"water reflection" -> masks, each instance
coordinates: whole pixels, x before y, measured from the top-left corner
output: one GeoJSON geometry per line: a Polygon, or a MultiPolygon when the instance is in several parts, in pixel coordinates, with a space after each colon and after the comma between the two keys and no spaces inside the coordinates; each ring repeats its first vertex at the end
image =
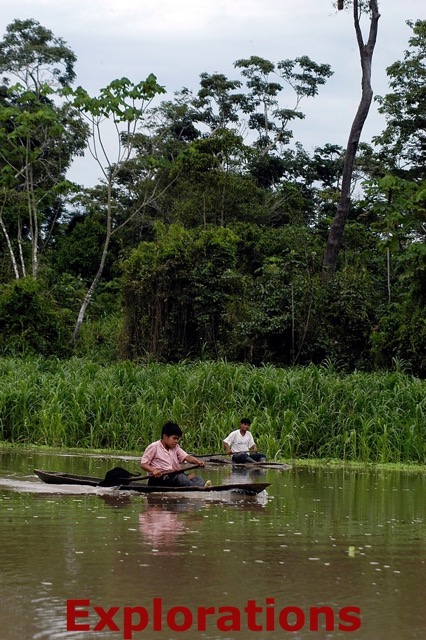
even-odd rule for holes
{"type": "Polygon", "coordinates": [[[255,482],[265,478],[266,474],[266,469],[255,467],[253,468],[232,466],[229,477],[229,482],[232,483],[255,482]]]}
{"type": "MultiPolygon", "coordinates": [[[[396,473],[368,469],[296,469],[283,473],[265,469],[228,468],[208,473],[215,482],[251,481],[260,476],[272,484],[263,500],[234,494],[224,496],[132,495],[107,490],[77,495],[62,493],[33,493],[30,488],[39,482],[31,475],[34,467],[102,477],[116,460],[44,456],[38,453],[0,456],[0,476],[9,482],[0,486],[0,612],[2,640],[65,640],[77,636],[66,632],[64,616],[66,598],[88,598],[98,606],[150,606],[152,597],[161,597],[165,606],[186,605],[192,612],[197,605],[232,605],[243,611],[249,598],[265,608],[267,599],[274,600],[277,611],[286,605],[298,607],[309,616],[310,607],[322,605],[333,608],[335,621],[343,606],[360,606],[362,626],[358,632],[348,634],[337,627],[314,634],[307,628],[289,635],[280,630],[262,635],[248,630],[235,634],[234,638],[280,640],[288,635],[297,640],[343,640],[349,635],[355,640],[423,640],[426,624],[424,601],[426,545],[425,503],[426,476],[421,473],[396,473]]],[[[195,630],[179,635],[188,640],[224,640],[229,637],[211,625],[202,635],[195,630]]],[[[106,630],[92,634],[101,640],[115,640],[123,635],[106,630]]],[[[167,632],[144,635],[152,640],[170,640],[167,632]]]]}
{"type": "Polygon", "coordinates": [[[132,499],[129,495],[123,495],[121,492],[120,494],[114,493],[103,493],[98,495],[102,502],[112,508],[119,509],[123,509],[127,508],[131,505],[132,499]]]}
{"type": "MultiPolygon", "coordinates": [[[[148,503],[144,511],[139,514],[139,527],[144,543],[155,547],[154,551],[158,552],[160,550],[167,555],[172,555],[176,554],[175,544],[178,538],[189,529],[193,529],[196,523],[195,513],[204,507],[201,503],[197,504],[188,500],[181,500],[175,503],[161,504],[157,501],[151,499],[148,503]]],[[[198,517],[198,524],[202,522],[202,518],[198,517]]]]}

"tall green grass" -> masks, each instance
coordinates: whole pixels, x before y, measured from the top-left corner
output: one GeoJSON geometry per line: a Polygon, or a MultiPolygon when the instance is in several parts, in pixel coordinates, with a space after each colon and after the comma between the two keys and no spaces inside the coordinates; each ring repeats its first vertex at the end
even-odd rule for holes
{"type": "Polygon", "coordinates": [[[266,366],[259,368],[222,362],[140,365],[128,362],[105,366],[77,358],[64,361],[39,358],[2,358],[0,362],[0,440],[51,446],[101,448],[141,452],[148,443],[158,438],[163,424],[170,419],[178,422],[184,430],[183,446],[186,450],[200,453],[221,451],[223,438],[246,416],[253,420],[252,431],[259,447],[271,458],[334,458],[351,461],[378,462],[410,462],[425,463],[426,421],[426,382],[400,372],[370,374],[357,372],[346,375],[335,371],[332,367],[280,368],[266,366]]]}

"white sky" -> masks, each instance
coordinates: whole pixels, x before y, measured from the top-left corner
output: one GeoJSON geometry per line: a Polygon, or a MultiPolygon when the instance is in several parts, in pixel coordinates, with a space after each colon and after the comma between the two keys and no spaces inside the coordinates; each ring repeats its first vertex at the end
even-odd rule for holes
{"type": "MultiPolygon", "coordinates": [[[[232,65],[238,59],[257,55],[275,62],[308,54],[315,62],[331,64],[334,74],[320,90],[317,98],[305,99],[300,106],[307,117],[293,126],[294,141],[299,140],[307,150],[329,143],[344,145],[359,101],[361,72],[351,13],[344,11],[336,12],[329,0],[0,0],[0,38],[4,35],[6,26],[15,19],[33,18],[65,40],[77,56],[76,83],[93,93],[117,77],[127,76],[133,81],[143,80],[151,71],[171,95],[184,86],[197,91],[201,72],[223,73],[233,80],[240,77],[232,65]]],[[[379,30],[373,62],[373,88],[376,94],[383,95],[388,92],[385,68],[402,57],[412,33],[405,20],[425,19],[424,0],[381,0],[379,30]]],[[[86,160],[76,160],[69,177],[88,186],[96,182],[100,172],[86,160]]],[[[363,133],[363,140],[368,141],[383,130],[384,123],[373,105],[363,133]]],[[[294,107],[293,96],[289,94],[289,103],[283,106],[294,107]]]]}

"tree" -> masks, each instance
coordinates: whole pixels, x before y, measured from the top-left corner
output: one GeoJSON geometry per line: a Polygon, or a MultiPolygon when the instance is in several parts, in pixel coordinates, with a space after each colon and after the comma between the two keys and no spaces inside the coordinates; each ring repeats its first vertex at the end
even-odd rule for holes
{"type": "Polygon", "coordinates": [[[60,38],[55,38],[52,33],[34,20],[17,20],[7,27],[5,38],[0,43],[0,72],[6,74],[1,88],[0,111],[0,225],[4,236],[16,280],[30,272],[36,278],[38,274],[40,248],[48,242],[61,210],[58,199],[71,185],[65,179],[65,173],[74,155],[81,153],[84,147],[86,132],[76,112],[65,105],[58,104],[57,88],[74,79],[75,55],[60,38]],[[31,263],[30,269],[25,265],[28,257],[31,263]],[[30,252],[24,247],[30,243],[30,252]]]}
{"type": "Polygon", "coordinates": [[[9,103],[0,108],[0,190],[3,198],[0,207],[0,223],[6,240],[16,279],[31,273],[36,278],[39,270],[39,252],[48,242],[61,212],[60,199],[72,186],[64,176],[73,156],[83,148],[85,133],[78,117],[67,108],[55,106],[48,97],[51,92],[48,86],[39,89],[39,98],[17,85],[8,91],[9,103]],[[30,244],[30,251],[26,251],[24,244],[30,244]],[[26,266],[27,257],[32,267],[26,266]],[[16,238],[13,244],[11,233],[16,238]],[[19,256],[15,257],[15,248],[19,256]]]}
{"type": "MultiPolygon", "coordinates": [[[[151,73],[147,79],[136,84],[124,77],[113,81],[106,87],[101,89],[97,97],[91,97],[81,86],[74,90],[68,87],[62,92],[85,117],[90,127],[89,151],[102,171],[105,189],[104,227],[105,233],[101,256],[97,271],[83,300],[74,329],[72,343],[77,341],[87,311],[103,273],[112,237],[133,219],[145,207],[159,196],[155,182],[145,180],[151,187],[140,201],[126,213],[121,212],[117,215],[117,202],[115,190],[121,172],[130,166],[137,132],[143,121],[146,110],[154,97],[165,92],[164,88],[159,85],[155,76],[151,73]],[[112,124],[116,133],[116,146],[115,157],[108,151],[106,142],[108,125],[112,124]]],[[[145,168],[151,178],[155,174],[156,164],[148,156],[143,159],[145,168]]]]}
{"type": "Polygon", "coordinates": [[[249,115],[248,127],[259,134],[256,145],[262,155],[266,155],[289,142],[293,133],[287,127],[293,119],[303,119],[304,115],[299,108],[300,103],[303,98],[317,95],[319,86],[324,84],[327,78],[334,74],[328,64],[319,64],[313,61],[307,56],[302,56],[292,60],[288,59],[280,61],[276,64],[258,56],[251,56],[250,58],[237,60],[234,66],[242,70],[241,74],[246,80],[246,85],[249,91],[246,102],[245,110],[249,115]],[[280,107],[278,96],[284,88],[282,83],[292,88],[295,95],[295,106],[291,109],[280,107]]]}
{"type": "Polygon", "coordinates": [[[337,210],[329,231],[323,262],[324,275],[326,280],[332,278],[336,269],[344,231],[349,212],[352,177],[356,155],[364,123],[368,115],[373,96],[371,81],[372,60],[377,37],[379,16],[378,5],[378,0],[353,0],[353,15],[355,32],[361,61],[362,81],[362,90],[361,99],[350,132],[347,144],[342,174],[342,182],[339,201],[337,206],[337,210]],[[364,11],[369,11],[370,25],[368,39],[364,43],[360,22],[361,16],[364,11]]]}
{"type": "Polygon", "coordinates": [[[52,32],[33,19],[21,20],[17,19],[7,26],[5,36],[0,45],[0,73],[7,73],[6,82],[9,83],[8,76],[14,77],[24,86],[38,96],[40,90],[44,85],[63,86],[72,83],[75,78],[74,65],[76,57],[72,50],[68,47],[63,39],[55,37],[52,32]]]}
{"type": "Polygon", "coordinates": [[[387,70],[391,92],[383,97],[376,97],[379,104],[379,112],[385,115],[386,121],[386,127],[382,134],[374,139],[374,143],[381,146],[381,160],[389,172],[395,173],[401,177],[410,178],[417,180],[426,180],[426,109],[426,20],[418,20],[414,23],[407,21],[408,26],[413,30],[413,34],[409,41],[409,48],[405,51],[403,60],[394,62],[387,70]]]}
{"type": "Polygon", "coordinates": [[[159,223],[156,228],[157,238],[155,242],[143,242],[132,253],[124,265],[125,299],[125,343],[126,357],[137,358],[148,354],[154,357],[174,361],[184,358],[208,354],[212,357],[217,357],[226,340],[226,335],[229,324],[227,318],[234,304],[235,294],[240,302],[241,280],[235,272],[237,261],[238,237],[230,228],[186,229],[180,225],[165,226],[159,223]]]}
{"type": "Polygon", "coordinates": [[[222,74],[201,74],[200,90],[194,95],[185,88],[178,94],[174,103],[167,101],[155,109],[153,115],[159,122],[155,137],[162,131],[161,142],[167,145],[167,157],[175,159],[179,154],[182,170],[177,181],[162,202],[156,201],[157,207],[156,213],[166,222],[178,221],[186,225],[224,225],[236,220],[247,220],[266,223],[269,219],[279,222],[286,219],[296,200],[303,201],[303,185],[294,183],[301,178],[295,174],[301,166],[302,156],[307,156],[296,143],[296,150],[290,150],[287,145],[293,134],[289,127],[291,119],[304,117],[300,110],[300,103],[303,97],[315,96],[319,88],[331,74],[330,66],[315,63],[306,56],[292,60],[284,60],[276,64],[257,56],[237,61],[234,65],[240,70],[242,79],[230,79],[222,74]],[[282,95],[289,86],[296,102],[293,109],[281,109],[282,95]],[[288,180],[292,182],[287,189],[285,184],[288,180]]]}
{"type": "Polygon", "coordinates": [[[196,97],[191,104],[195,110],[194,115],[197,121],[206,125],[209,130],[211,135],[217,131],[232,127],[238,127],[240,124],[240,111],[248,108],[248,100],[246,95],[242,92],[235,92],[243,86],[241,80],[230,80],[222,74],[216,73],[211,75],[206,73],[201,73],[201,87],[196,97]]]}
{"type": "MultiPolygon", "coordinates": [[[[374,218],[373,228],[379,231],[380,244],[385,246],[387,259],[388,303],[395,302],[394,309],[395,315],[401,314],[398,322],[407,326],[406,320],[401,320],[404,314],[404,306],[415,318],[416,312],[412,310],[417,306],[421,313],[425,298],[426,232],[425,186],[426,136],[426,118],[425,114],[426,94],[425,86],[426,76],[426,21],[406,22],[414,30],[409,42],[409,48],[405,51],[403,60],[393,63],[387,70],[391,92],[383,97],[378,96],[379,110],[386,118],[386,129],[373,140],[379,148],[376,158],[380,165],[381,173],[375,172],[365,186],[367,205],[374,218]]],[[[410,319],[410,327],[414,328],[415,322],[410,319]]],[[[419,325],[418,336],[423,334],[419,325]]],[[[402,326],[399,332],[404,333],[402,326]]]]}

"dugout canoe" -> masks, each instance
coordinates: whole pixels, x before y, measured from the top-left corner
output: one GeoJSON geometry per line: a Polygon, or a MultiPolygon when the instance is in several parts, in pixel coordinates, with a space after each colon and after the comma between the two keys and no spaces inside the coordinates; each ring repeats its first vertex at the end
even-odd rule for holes
{"type": "MultiPolygon", "coordinates": [[[[214,485],[208,487],[192,486],[179,487],[155,486],[146,485],[129,482],[128,484],[115,486],[110,488],[121,490],[132,491],[144,494],[158,493],[205,492],[228,492],[232,491],[247,495],[255,495],[260,493],[270,486],[270,483],[238,483],[214,485]]],[[[48,484],[71,485],[82,485],[95,487],[99,487],[103,479],[89,476],[83,476],[61,472],[57,472],[35,469],[34,472],[42,481],[48,484]]]]}
{"type": "Polygon", "coordinates": [[[241,463],[236,463],[229,459],[217,457],[211,457],[197,456],[203,459],[206,463],[218,465],[230,466],[234,467],[251,469],[256,468],[268,469],[281,470],[290,470],[293,466],[285,463],[271,462],[265,461],[267,462],[241,463]]]}

